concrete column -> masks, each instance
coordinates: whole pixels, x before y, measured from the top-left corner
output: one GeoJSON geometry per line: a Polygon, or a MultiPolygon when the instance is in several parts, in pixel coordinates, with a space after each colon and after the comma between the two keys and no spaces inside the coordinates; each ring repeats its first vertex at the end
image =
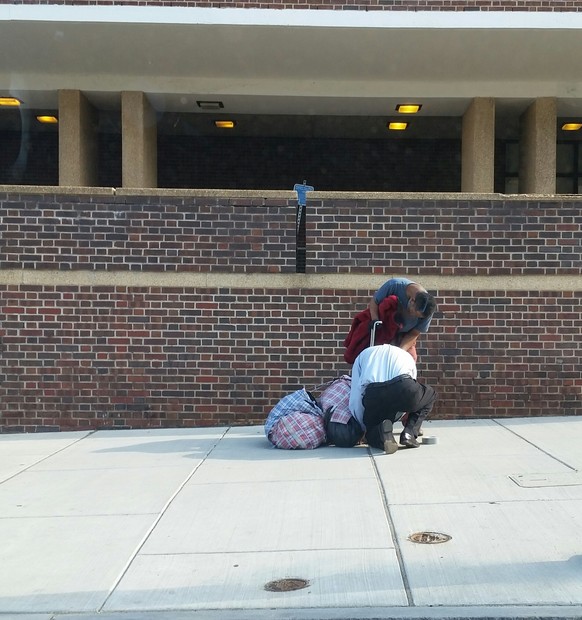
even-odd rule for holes
{"type": "Polygon", "coordinates": [[[494,162],[495,140],[495,102],[493,98],[476,98],[471,103],[463,116],[462,127],[462,150],[461,191],[475,193],[492,193],[494,189],[494,162]]]}
{"type": "Polygon", "coordinates": [[[157,188],[157,125],[155,112],[142,92],[127,92],[122,92],[122,184],[124,188],[157,188]]]}
{"type": "Polygon", "coordinates": [[[98,177],[97,164],[97,115],[95,110],[79,90],[59,90],[59,185],[64,186],[96,186],[98,177]]]}
{"type": "Polygon", "coordinates": [[[556,98],[539,98],[521,116],[520,139],[519,192],[527,194],[556,194],[557,113],[556,98]]]}

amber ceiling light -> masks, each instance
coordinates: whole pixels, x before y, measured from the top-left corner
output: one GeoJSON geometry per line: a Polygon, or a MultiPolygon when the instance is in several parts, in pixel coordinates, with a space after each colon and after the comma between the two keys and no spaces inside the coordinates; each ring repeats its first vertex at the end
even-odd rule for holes
{"type": "Polygon", "coordinates": [[[582,123],[564,123],[561,128],[564,131],[576,131],[582,128],[582,123]]]}
{"type": "Polygon", "coordinates": [[[229,120],[217,120],[213,122],[217,128],[230,129],[234,128],[236,124],[235,121],[229,120]]]}
{"type": "Polygon", "coordinates": [[[13,97],[9,97],[3,96],[1,97],[0,98],[0,106],[15,107],[20,106],[23,102],[17,98],[13,97]]]}
{"type": "Polygon", "coordinates": [[[408,126],[408,122],[389,122],[386,127],[390,130],[395,130],[399,131],[406,130],[408,126]]]}
{"type": "Polygon", "coordinates": [[[47,124],[57,124],[58,120],[56,116],[48,115],[38,115],[40,116],[36,116],[36,118],[40,123],[47,124]]]}
{"type": "Polygon", "coordinates": [[[399,104],[395,107],[397,112],[403,114],[414,114],[419,112],[422,106],[421,104],[399,104]]]}

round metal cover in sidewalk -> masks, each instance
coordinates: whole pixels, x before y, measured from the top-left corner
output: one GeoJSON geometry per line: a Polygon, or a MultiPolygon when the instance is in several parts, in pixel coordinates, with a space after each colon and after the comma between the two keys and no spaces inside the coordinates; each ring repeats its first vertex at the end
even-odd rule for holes
{"type": "Polygon", "coordinates": [[[289,578],[285,579],[282,579],[269,582],[265,584],[264,589],[268,591],[275,592],[284,592],[297,590],[302,589],[309,586],[309,581],[304,579],[298,578],[289,578]]]}
{"type": "Polygon", "coordinates": [[[452,538],[451,536],[446,534],[435,532],[418,532],[410,535],[408,538],[411,542],[422,544],[435,544],[447,542],[452,538]]]}

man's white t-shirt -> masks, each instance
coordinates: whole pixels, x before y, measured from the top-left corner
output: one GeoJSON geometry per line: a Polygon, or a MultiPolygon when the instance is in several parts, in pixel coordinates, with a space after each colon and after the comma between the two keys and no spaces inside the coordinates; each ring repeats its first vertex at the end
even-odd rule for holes
{"type": "Polygon", "coordinates": [[[415,380],[417,376],[416,365],[413,358],[409,353],[394,345],[383,344],[364,349],[355,360],[352,369],[352,378],[349,405],[350,410],[361,426],[365,428],[363,421],[364,409],[362,400],[367,384],[388,381],[402,375],[408,375],[415,380]]]}

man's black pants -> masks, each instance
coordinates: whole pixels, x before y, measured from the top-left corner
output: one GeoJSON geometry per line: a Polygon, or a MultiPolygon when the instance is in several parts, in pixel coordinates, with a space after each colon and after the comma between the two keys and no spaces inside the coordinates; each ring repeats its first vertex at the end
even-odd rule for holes
{"type": "Polygon", "coordinates": [[[356,445],[363,436],[363,431],[360,425],[356,419],[351,417],[347,424],[343,424],[338,422],[328,422],[326,429],[328,443],[335,445],[338,447],[352,447],[356,445]]]}
{"type": "Polygon", "coordinates": [[[386,382],[372,383],[366,387],[363,398],[364,412],[363,420],[367,430],[366,435],[368,444],[383,450],[383,443],[380,425],[385,420],[398,421],[406,411],[409,415],[404,431],[416,438],[423,422],[427,417],[432,409],[437,396],[435,390],[430,386],[419,383],[406,374],[386,382]]]}

